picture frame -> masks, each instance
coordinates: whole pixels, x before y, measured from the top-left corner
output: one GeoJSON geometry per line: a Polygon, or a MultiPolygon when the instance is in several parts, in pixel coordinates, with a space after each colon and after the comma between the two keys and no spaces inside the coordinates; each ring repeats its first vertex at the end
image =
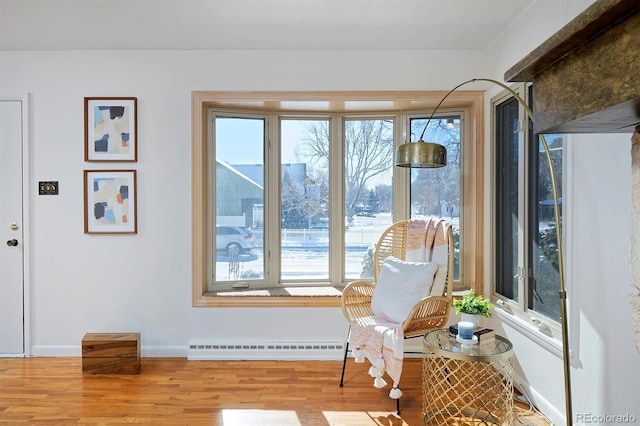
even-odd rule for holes
{"type": "Polygon", "coordinates": [[[137,162],[137,97],[84,97],[85,147],[85,162],[137,162]]]}
{"type": "Polygon", "coordinates": [[[136,170],[84,170],[84,234],[137,234],[137,203],[136,170]]]}

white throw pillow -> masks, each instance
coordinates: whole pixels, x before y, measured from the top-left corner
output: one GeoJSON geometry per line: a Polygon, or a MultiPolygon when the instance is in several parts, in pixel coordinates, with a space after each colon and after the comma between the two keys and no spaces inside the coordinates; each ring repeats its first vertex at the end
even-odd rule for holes
{"type": "Polygon", "coordinates": [[[438,267],[436,263],[428,262],[404,262],[390,255],[384,262],[380,271],[372,299],[371,308],[375,316],[382,317],[396,324],[400,324],[405,320],[411,309],[418,301],[429,294],[438,267]]]}

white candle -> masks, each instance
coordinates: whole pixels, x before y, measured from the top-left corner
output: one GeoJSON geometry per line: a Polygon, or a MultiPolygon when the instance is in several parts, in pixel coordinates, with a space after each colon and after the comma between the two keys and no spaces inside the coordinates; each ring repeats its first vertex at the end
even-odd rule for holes
{"type": "Polygon", "coordinates": [[[463,339],[467,339],[469,340],[473,338],[474,328],[474,324],[471,322],[465,321],[461,321],[459,322],[458,323],[458,335],[463,339]]]}

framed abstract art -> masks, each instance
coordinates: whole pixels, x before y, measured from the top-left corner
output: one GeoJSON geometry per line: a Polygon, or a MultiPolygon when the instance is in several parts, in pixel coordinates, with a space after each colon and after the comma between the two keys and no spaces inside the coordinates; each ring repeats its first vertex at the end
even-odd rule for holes
{"type": "Polygon", "coordinates": [[[137,234],[136,182],[136,170],[84,170],[84,234],[137,234]]]}
{"type": "Polygon", "coordinates": [[[133,97],[84,97],[85,136],[85,162],[98,162],[103,161],[137,162],[137,98],[133,97]]]}

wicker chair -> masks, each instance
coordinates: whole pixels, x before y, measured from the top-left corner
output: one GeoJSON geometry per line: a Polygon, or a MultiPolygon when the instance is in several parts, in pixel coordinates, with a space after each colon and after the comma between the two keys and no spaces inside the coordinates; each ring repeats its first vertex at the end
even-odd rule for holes
{"type": "MultiPolygon", "coordinates": [[[[409,220],[403,220],[395,223],[385,230],[378,241],[374,252],[373,267],[374,277],[373,281],[355,281],[350,283],[344,288],[341,299],[341,305],[343,313],[350,325],[349,332],[352,324],[357,319],[374,315],[371,309],[371,303],[379,273],[383,263],[387,257],[393,256],[401,260],[406,260],[407,249],[409,220]]],[[[414,305],[403,324],[404,338],[409,339],[423,336],[429,331],[444,327],[447,323],[452,305],[454,242],[452,228],[449,223],[444,222],[444,236],[447,252],[446,267],[440,267],[446,281],[443,294],[438,296],[432,295],[425,297],[414,305]]],[[[348,352],[350,352],[348,341],[345,350],[340,385],[343,386],[348,352]]],[[[428,224],[439,222],[439,219],[429,219],[428,224]]],[[[399,398],[397,400],[397,413],[400,414],[399,398]]],[[[432,261],[432,259],[425,259],[425,261],[432,261]]]]}

